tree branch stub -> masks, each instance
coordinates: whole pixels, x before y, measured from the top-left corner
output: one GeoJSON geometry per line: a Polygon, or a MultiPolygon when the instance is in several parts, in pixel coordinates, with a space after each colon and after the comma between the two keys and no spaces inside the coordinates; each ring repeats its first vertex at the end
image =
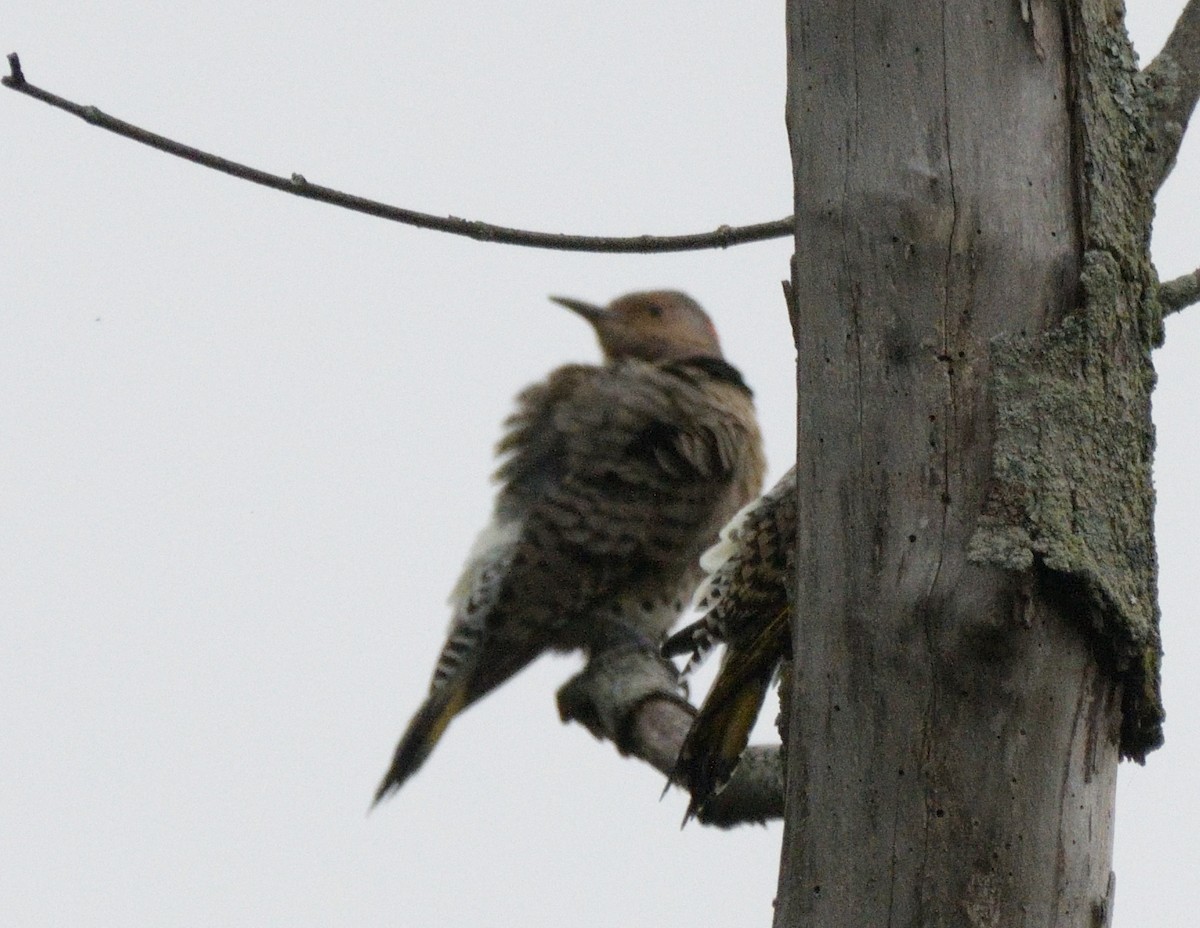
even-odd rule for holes
{"type": "Polygon", "coordinates": [[[1147,179],[1152,189],[1157,190],[1170,174],[1200,92],[1200,0],[1189,0],[1160,53],[1139,74],[1139,94],[1147,107],[1149,116],[1146,137],[1149,146],[1150,168],[1147,179]]]}
{"type": "Polygon", "coordinates": [[[1159,285],[1158,297],[1164,317],[1184,309],[1200,301],[1200,268],[1192,272],[1163,283],[1159,285]]]}
{"type": "MultiPolygon", "coordinates": [[[[638,757],[669,778],[696,711],[688,702],[676,668],[653,651],[642,648],[620,648],[593,655],[583,670],[560,688],[558,695],[559,714],[564,722],[577,721],[599,739],[611,741],[623,755],[638,757]]],[[[783,808],[782,767],[778,747],[751,747],[723,791],[710,802],[696,819],[702,823],[724,828],[781,818],[783,808]]]]}

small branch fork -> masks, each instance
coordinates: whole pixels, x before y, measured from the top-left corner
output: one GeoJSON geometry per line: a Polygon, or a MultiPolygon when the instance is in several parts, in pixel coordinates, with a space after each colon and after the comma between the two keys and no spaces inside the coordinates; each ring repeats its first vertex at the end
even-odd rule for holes
{"type": "Polygon", "coordinates": [[[4,86],[73,114],[93,125],[167,153],[235,177],[298,196],[412,226],[463,236],[482,241],[566,251],[610,253],[662,253],[721,248],[793,235],[792,217],[740,227],[723,225],[711,232],[665,236],[642,235],[630,237],[572,235],[515,229],[461,218],[436,216],[375,201],[311,183],[299,174],[282,177],[199,150],[107,115],[96,107],[77,104],[27,82],[16,53],[7,55],[11,74],[0,79],[4,86]]]}

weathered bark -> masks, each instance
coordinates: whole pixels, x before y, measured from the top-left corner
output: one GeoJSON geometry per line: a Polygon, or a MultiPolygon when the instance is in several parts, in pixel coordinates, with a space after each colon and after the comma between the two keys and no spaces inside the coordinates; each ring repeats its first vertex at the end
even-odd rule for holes
{"type": "Polygon", "coordinates": [[[1157,641],[1150,484],[1149,350],[1161,331],[1145,249],[1151,186],[1097,143],[1115,144],[1095,104],[1109,90],[1084,20],[1120,30],[1119,14],[1101,2],[921,0],[901,6],[881,0],[821,4],[790,0],[788,127],[793,149],[797,237],[792,286],[798,355],[799,564],[784,844],[776,926],[1099,925],[1109,916],[1113,792],[1119,754],[1139,757],[1158,744],[1157,641]],[[1098,233],[1106,201],[1125,197],[1132,218],[1115,236],[1098,233]]]}
{"type": "Polygon", "coordinates": [[[1147,106],[1146,127],[1149,180],[1156,190],[1170,173],[1200,92],[1200,1],[1189,0],[1160,53],[1142,72],[1139,89],[1147,106]]]}

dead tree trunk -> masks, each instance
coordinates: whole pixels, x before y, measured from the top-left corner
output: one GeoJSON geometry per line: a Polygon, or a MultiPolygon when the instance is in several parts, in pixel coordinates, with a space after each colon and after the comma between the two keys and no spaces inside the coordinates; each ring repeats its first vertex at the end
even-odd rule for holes
{"type": "Polygon", "coordinates": [[[1100,926],[1108,919],[1114,786],[1119,755],[1141,757],[1161,740],[1151,485],[1150,352],[1162,332],[1154,275],[1146,253],[1156,172],[1147,123],[1154,104],[1139,83],[1117,5],[1104,0],[937,0],[788,3],[789,118],[796,196],[796,246],[791,283],[798,352],[799,569],[794,627],[795,681],[788,709],[786,823],[776,926],[1100,926]]]}

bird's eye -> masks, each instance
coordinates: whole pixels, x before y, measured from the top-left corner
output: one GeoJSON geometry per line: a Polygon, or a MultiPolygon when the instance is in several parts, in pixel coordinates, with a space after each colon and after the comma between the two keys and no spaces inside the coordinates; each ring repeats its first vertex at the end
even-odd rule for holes
{"type": "Polygon", "coordinates": [[[661,318],[663,310],[658,306],[651,303],[648,307],[648,313],[653,318],[661,318]]]}

